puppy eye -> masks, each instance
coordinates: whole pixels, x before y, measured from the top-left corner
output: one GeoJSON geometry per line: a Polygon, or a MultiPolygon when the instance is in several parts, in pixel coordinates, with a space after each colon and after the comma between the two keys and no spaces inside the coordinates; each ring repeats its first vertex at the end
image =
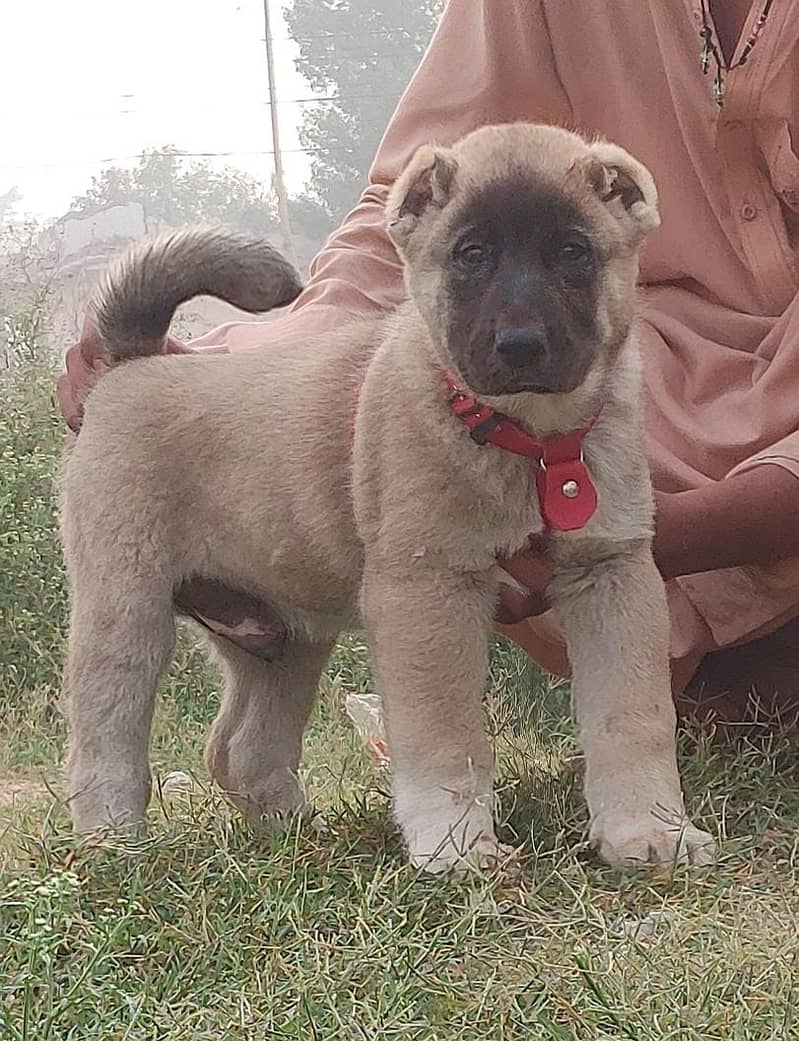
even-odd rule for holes
{"type": "Polygon", "coordinates": [[[576,264],[584,262],[589,258],[589,248],[585,243],[575,240],[564,243],[560,249],[560,255],[562,260],[569,264],[576,264]]]}
{"type": "Polygon", "coordinates": [[[475,242],[467,242],[457,247],[455,255],[458,261],[466,267],[475,268],[483,266],[489,258],[488,250],[479,243],[475,242]]]}

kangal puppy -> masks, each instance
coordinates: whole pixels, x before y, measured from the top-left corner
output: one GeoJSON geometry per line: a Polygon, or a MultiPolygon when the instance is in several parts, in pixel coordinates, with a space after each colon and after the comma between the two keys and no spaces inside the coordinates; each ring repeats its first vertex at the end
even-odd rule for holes
{"type": "Polygon", "coordinates": [[[450,148],[422,147],[390,192],[387,227],[405,265],[408,300],[393,317],[350,325],[315,341],[227,356],[159,356],[175,307],[198,293],[213,294],[255,311],[286,303],[300,291],[294,272],[270,247],[207,231],[180,232],[138,249],[113,269],[96,307],[101,331],[118,366],[91,393],[81,434],[64,467],[63,538],[71,584],[69,789],[75,825],[82,832],[143,821],[150,793],[148,742],[157,686],[174,650],[176,588],[193,575],[219,580],[269,602],[290,632],[278,660],[266,661],[214,637],[225,672],[225,693],[206,748],[208,769],[253,824],[303,807],[297,773],[304,730],[331,646],[340,632],[362,626],[368,634],[377,686],[384,700],[393,767],[394,810],[413,863],[437,872],[501,859],[492,813],[492,754],[481,718],[488,640],[502,574],[494,562],[545,529],[556,576],[551,588],[553,611],[567,639],[583,748],[591,840],[609,863],[707,861],[713,841],[686,819],[676,761],[664,589],[651,556],[653,505],[639,421],[634,316],[638,245],[658,223],[655,187],[647,170],[620,148],[547,127],[520,124],[482,128],[450,148]]]}

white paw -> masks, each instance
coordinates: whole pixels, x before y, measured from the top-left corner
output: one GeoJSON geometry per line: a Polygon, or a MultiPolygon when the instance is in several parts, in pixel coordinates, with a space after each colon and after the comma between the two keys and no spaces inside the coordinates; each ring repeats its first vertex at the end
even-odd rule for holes
{"type": "Polygon", "coordinates": [[[513,853],[511,849],[500,844],[494,832],[491,795],[479,796],[469,793],[439,790],[424,792],[417,790],[404,806],[398,801],[396,815],[404,836],[412,865],[433,874],[449,874],[464,875],[470,871],[493,871],[509,860],[513,853]]]}
{"type": "Polygon", "coordinates": [[[714,863],[716,850],[715,842],[709,833],[699,830],[683,815],[654,807],[649,814],[634,816],[618,815],[608,819],[599,818],[593,822],[590,832],[590,842],[605,862],[615,867],[654,865],[666,867],[681,865],[703,866],[714,863]]]}
{"type": "Polygon", "coordinates": [[[433,853],[429,852],[429,847],[410,852],[411,865],[432,874],[441,875],[445,874],[459,878],[464,877],[470,873],[492,873],[505,868],[513,863],[516,853],[512,847],[500,843],[492,830],[488,833],[484,832],[467,840],[463,841],[456,836],[448,836],[440,841],[433,853]]]}
{"type": "Polygon", "coordinates": [[[85,835],[99,833],[131,832],[142,833],[146,830],[148,804],[150,796],[150,783],[148,775],[118,778],[111,769],[99,769],[94,773],[72,771],[69,780],[69,807],[76,833],[85,835]]]}
{"type": "Polygon", "coordinates": [[[448,782],[440,781],[437,785],[395,773],[393,784],[395,818],[402,831],[412,865],[430,873],[462,876],[471,871],[492,872],[508,863],[514,855],[511,849],[500,844],[494,831],[492,782],[490,776],[471,774],[448,782]]]}

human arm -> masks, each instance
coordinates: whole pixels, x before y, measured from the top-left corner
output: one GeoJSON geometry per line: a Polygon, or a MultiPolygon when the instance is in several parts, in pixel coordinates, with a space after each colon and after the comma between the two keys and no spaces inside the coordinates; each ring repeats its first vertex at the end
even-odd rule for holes
{"type": "MultiPolygon", "coordinates": [[[[668,579],[726,568],[772,565],[790,557],[799,556],[799,478],[786,466],[762,464],[735,473],[723,481],[710,483],[699,488],[677,493],[656,493],[656,525],[653,549],[655,560],[663,578],[668,579]]],[[[503,588],[500,620],[506,624],[539,614],[548,609],[546,590],[552,576],[546,558],[544,541],[536,540],[529,548],[502,565],[530,593],[526,596],[507,586],[503,588]]]]}
{"type": "Polygon", "coordinates": [[[657,495],[657,520],[654,548],[655,561],[665,579],[726,568],[770,565],[787,558],[799,555],[799,479],[788,469],[779,465],[760,465],[735,474],[727,479],[684,492],[657,495]]]}

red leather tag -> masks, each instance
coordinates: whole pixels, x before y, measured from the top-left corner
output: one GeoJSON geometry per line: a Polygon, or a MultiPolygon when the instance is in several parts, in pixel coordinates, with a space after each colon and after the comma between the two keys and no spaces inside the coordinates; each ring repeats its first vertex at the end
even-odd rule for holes
{"type": "Polygon", "coordinates": [[[595,512],[598,504],[597,493],[585,464],[579,458],[549,464],[538,469],[536,476],[539,501],[544,524],[556,530],[565,531],[577,530],[585,526],[595,512]]]}

